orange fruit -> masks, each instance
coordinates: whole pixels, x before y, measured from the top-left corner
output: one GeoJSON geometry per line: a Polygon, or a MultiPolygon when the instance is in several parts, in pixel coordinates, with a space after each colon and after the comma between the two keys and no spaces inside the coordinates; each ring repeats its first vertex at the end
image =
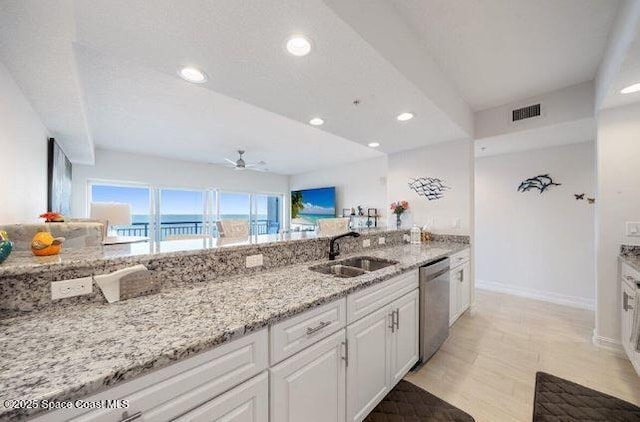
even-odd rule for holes
{"type": "Polygon", "coordinates": [[[58,254],[60,252],[64,238],[55,238],[48,232],[38,232],[32,240],[31,245],[31,249],[35,256],[46,256],[58,254]]]}

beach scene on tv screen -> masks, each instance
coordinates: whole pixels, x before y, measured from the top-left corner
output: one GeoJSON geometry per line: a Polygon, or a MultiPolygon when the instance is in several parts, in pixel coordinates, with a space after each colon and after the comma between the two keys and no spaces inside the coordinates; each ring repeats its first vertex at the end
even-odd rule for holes
{"type": "Polygon", "coordinates": [[[319,189],[311,189],[307,190],[293,191],[291,195],[291,205],[292,229],[297,226],[301,229],[313,229],[319,219],[326,218],[333,218],[336,216],[335,199],[335,188],[323,188],[319,189]]]}

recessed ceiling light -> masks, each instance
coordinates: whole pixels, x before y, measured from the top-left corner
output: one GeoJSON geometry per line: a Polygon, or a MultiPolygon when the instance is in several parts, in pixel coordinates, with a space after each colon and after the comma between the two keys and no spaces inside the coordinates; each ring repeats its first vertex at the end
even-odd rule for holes
{"type": "Polygon", "coordinates": [[[406,121],[411,120],[414,116],[414,114],[410,112],[403,112],[397,116],[397,120],[400,121],[406,121]]]}
{"type": "Polygon", "coordinates": [[[620,91],[623,94],[628,94],[638,92],[640,91],[640,83],[636,83],[625,88],[620,91]]]}
{"type": "Polygon", "coordinates": [[[303,36],[299,35],[295,35],[288,39],[286,43],[286,48],[289,53],[295,56],[301,57],[306,55],[310,53],[312,46],[310,40],[303,36]]]}
{"type": "Polygon", "coordinates": [[[380,146],[380,143],[378,142],[372,142],[368,143],[368,146],[372,148],[376,148],[380,146]]]}
{"type": "Polygon", "coordinates": [[[324,124],[324,120],[321,118],[317,117],[310,119],[309,124],[310,124],[314,126],[319,126],[324,124]]]}
{"type": "Polygon", "coordinates": [[[179,76],[185,80],[189,82],[196,83],[202,83],[206,82],[207,78],[206,74],[198,69],[191,67],[184,67],[178,71],[179,76]]]}

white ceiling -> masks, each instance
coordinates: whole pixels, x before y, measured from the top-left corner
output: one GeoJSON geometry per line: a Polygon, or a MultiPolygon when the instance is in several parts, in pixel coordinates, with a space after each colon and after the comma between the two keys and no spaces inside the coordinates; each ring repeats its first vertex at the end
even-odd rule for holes
{"type": "Polygon", "coordinates": [[[497,0],[391,0],[401,15],[412,26],[436,61],[453,80],[470,106],[476,110],[490,108],[593,79],[603,56],[609,33],[619,4],[619,0],[539,0],[531,1],[497,0]]]}
{"type": "Polygon", "coordinates": [[[102,148],[200,162],[224,163],[224,158],[237,159],[237,148],[247,150],[245,159],[250,162],[265,160],[270,171],[282,174],[297,174],[321,164],[337,165],[384,155],[377,151],[279,115],[264,110],[197,85],[189,84],[178,78],[132,63],[127,63],[96,52],[86,47],[75,46],[80,73],[91,81],[85,81],[88,117],[96,145],[102,148]]]}
{"type": "Polygon", "coordinates": [[[602,104],[602,108],[608,108],[622,106],[634,103],[640,102],[640,92],[629,94],[621,94],[620,91],[624,88],[636,83],[640,83],[640,26],[636,30],[635,37],[631,43],[627,51],[618,73],[612,81],[609,91],[602,104]]]}
{"type": "Polygon", "coordinates": [[[94,158],[93,146],[86,120],[83,95],[78,82],[78,76],[71,42],[75,29],[72,4],[68,1],[43,1],[36,3],[32,0],[0,0],[0,60],[10,71],[18,84],[40,116],[44,125],[61,144],[66,153],[77,163],[92,163],[94,158]]]}
{"type": "Polygon", "coordinates": [[[0,47],[0,57],[36,107],[73,162],[86,162],[86,155],[75,147],[83,141],[93,149],[92,139],[100,147],[205,161],[220,161],[239,147],[264,151],[254,159],[267,161],[272,170],[289,175],[433,143],[464,138],[467,134],[320,0],[273,0],[256,2],[251,0],[137,0],[134,7],[129,0],[65,0],[56,12],[64,23],[65,32],[55,35],[55,56],[46,37],[29,36],[30,31],[47,22],[50,6],[38,0],[6,0],[0,21],[4,42],[0,47]],[[309,57],[293,58],[283,49],[287,37],[300,32],[311,38],[315,47],[309,57]],[[206,71],[210,81],[197,87],[179,79],[176,71],[187,64],[206,71]],[[396,122],[396,114],[411,110],[417,117],[406,123],[396,122]],[[327,121],[321,129],[310,128],[307,123],[315,115],[327,121]],[[372,141],[380,142],[379,153],[365,146],[372,141]],[[96,56],[106,63],[106,70],[95,65],[96,56]],[[318,151],[311,160],[302,158],[310,151],[318,151]],[[361,100],[358,108],[353,105],[354,99],[361,100]]]}
{"type": "Polygon", "coordinates": [[[379,0],[375,9],[368,0],[342,0],[352,5],[350,20],[334,1],[300,0],[72,0],[3,0],[0,4],[0,57],[73,162],[91,162],[94,144],[104,148],[206,162],[220,162],[240,148],[248,149],[250,161],[266,160],[271,171],[289,175],[351,162],[435,143],[470,137],[459,116],[470,109],[461,97],[478,110],[593,79],[619,0],[389,0],[379,0]],[[300,32],[312,39],[314,47],[311,55],[297,59],[283,51],[286,38],[300,32]],[[187,64],[206,71],[210,81],[194,86],[180,79],[175,72],[187,64]],[[377,22],[376,27],[394,29],[394,37],[375,37],[368,26],[356,25],[352,15],[360,10],[365,18],[358,23],[377,22]],[[417,114],[414,120],[399,124],[394,116],[407,109],[417,114]],[[308,126],[308,120],[318,115],[327,121],[320,129],[308,126]],[[420,50],[419,67],[411,59],[411,51],[420,50]],[[382,143],[378,151],[365,146],[371,141],[382,143]],[[394,54],[394,42],[406,54],[394,54]]]}

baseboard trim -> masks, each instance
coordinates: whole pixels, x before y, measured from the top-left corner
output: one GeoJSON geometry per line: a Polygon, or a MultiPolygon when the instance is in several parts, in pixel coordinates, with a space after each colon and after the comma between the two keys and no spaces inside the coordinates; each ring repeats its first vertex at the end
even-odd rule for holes
{"type": "Polygon", "coordinates": [[[562,305],[591,310],[595,310],[595,300],[591,299],[572,296],[524,288],[507,284],[476,279],[475,286],[478,289],[486,290],[534,299],[562,305]]]}
{"type": "Polygon", "coordinates": [[[603,337],[598,335],[594,328],[593,333],[592,341],[594,345],[617,353],[618,354],[626,356],[626,354],[620,342],[611,338],[603,337]]]}

